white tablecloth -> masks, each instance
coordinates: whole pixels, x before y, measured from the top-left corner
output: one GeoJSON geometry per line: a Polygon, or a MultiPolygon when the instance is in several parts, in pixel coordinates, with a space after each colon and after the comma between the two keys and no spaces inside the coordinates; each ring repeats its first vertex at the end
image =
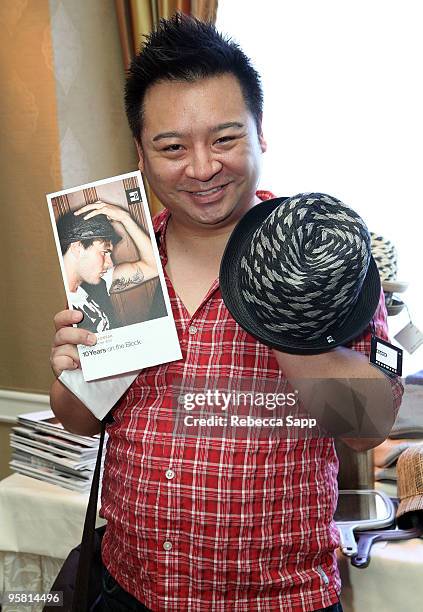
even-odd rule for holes
{"type": "Polygon", "coordinates": [[[342,581],[341,601],[345,612],[416,612],[423,609],[423,539],[414,539],[401,542],[375,542],[371,550],[371,558],[370,565],[364,569],[359,569],[352,566],[349,560],[340,553],[338,557],[339,565],[342,581]]]}
{"type": "MultiPolygon", "coordinates": [[[[0,482],[0,592],[16,589],[39,591],[48,591],[69,551],[81,541],[83,524],[88,496],[76,493],[20,475],[15,474],[0,482]]],[[[388,543],[382,542],[373,544],[370,566],[365,569],[354,568],[346,557],[339,553],[339,564],[343,583],[342,602],[345,612],[416,612],[422,608],[423,594],[423,539],[415,539],[409,541],[388,543]]],[[[3,612],[39,612],[43,607],[3,606],[3,612]]],[[[387,493],[394,495],[395,491],[391,489],[387,493]]],[[[100,518],[97,524],[103,524],[100,518]]]]}
{"type": "MultiPolygon", "coordinates": [[[[342,589],[341,600],[345,612],[416,612],[423,609],[423,538],[396,542],[377,542],[373,544],[371,551],[371,560],[368,568],[360,569],[353,567],[348,558],[339,553],[338,560],[342,581],[342,589]]],[[[376,490],[381,490],[391,497],[397,497],[397,489],[395,484],[389,484],[385,482],[380,482],[375,485],[376,490]]]]}
{"type": "MultiPolygon", "coordinates": [[[[71,549],[81,543],[83,524],[88,501],[88,494],[81,494],[47,483],[18,474],[13,474],[0,482],[0,593],[12,590],[27,590],[41,592],[48,592],[64,561],[71,549]]],[[[3,612],[40,612],[42,605],[27,606],[3,605],[3,612]]],[[[105,523],[102,519],[98,519],[97,526],[105,523]]]]}
{"type": "MultiPolygon", "coordinates": [[[[88,494],[81,494],[60,487],[18,474],[13,474],[0,482],[0,551],[9,551],[31,553],[65,559],[70,551],[81,541],[83,525],[88,499],[88,494]]],[[[104,524],[104,520],[98,519],[98,525],[104,524]]]]}

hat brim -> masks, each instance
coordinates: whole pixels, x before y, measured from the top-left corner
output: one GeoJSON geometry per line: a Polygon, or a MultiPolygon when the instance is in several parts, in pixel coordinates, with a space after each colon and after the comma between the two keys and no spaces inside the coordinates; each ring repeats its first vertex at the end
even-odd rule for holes
{"type": "Polygon", "coordinates": [[[419,522],[423,528],[423,493],[416,493],[415,495],[401,500],[396,514],[397,524],[400,529],[408,529],[414,526],[413,523],[413,518],[414,513],[419,513],[419,522]]]}
{"type": "Polygon", "coordinates": [[[350,314],[342,325],[326,330],[321,337],[307,342],[290,336],[289,332],[272,332],[265,328],[259,317],[254,315],[242,298],[240,279],[241,259],[249,247],[253,234],[265,220],[286,198],[277,198],[256,205],[245,214],[233,231],[228,242],[221,262],[219,279],[222,298],[231,315],[243,329],[265,345],[280,351],[293,354],[316,354],[326,352],[337,346],[345,345],[359,335],[367,326],[372,319],[379,302],[381,290],[379,273],[374,258],[370,257],[368,269],[357,301],[350,314]],[[327,339],[328,335],[332,337],[333,341],[329,343],[327,339]]]}

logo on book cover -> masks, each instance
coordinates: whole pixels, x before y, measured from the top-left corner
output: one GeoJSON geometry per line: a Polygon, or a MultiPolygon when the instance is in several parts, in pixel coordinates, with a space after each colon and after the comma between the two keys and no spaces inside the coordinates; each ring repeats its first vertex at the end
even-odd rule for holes
{"type": "Polygon", "coordinates": [[[135,189],[126,190],[126,195],[128,203],[136,203],[141,202],[141,193],[139,188],[133,188],[135,189]]]}

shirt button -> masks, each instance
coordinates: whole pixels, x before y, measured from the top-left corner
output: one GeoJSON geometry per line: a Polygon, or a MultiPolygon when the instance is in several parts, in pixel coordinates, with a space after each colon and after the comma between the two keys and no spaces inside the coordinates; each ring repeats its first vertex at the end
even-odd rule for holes
{"type": "Polygon", "coordinates": [[[174,478],[175,476],[175,472],[173,471],[174,470],[168,469],[165,474],[166,478],[170,480],[174,478]]]}
{"type": "Polygon", "coordinates": [[[172,548],[172,543],[169,541],[165,541],[163,544],[163,549],[167,551],[170,551],[172,548]]]}
{"type": "Polygon", "coordinates": [[[188,331],[190,335],[194,335],[198,332],[198,328],[194,325],[191,325],[188,330],[188,331]]]}

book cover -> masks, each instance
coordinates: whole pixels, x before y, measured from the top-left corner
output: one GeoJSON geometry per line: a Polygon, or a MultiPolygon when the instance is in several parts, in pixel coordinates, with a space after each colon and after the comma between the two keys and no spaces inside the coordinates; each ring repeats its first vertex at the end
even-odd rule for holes
{"type": "Polygon", "coordinates": [[[84,319],[75,326],[89,330],[97,336],[97,342],[94,346],[78,345],[78,349],[83,377],[86,382],[138,371],[144,368],[182,358],[180,347],[141,176],[139,171],[109,178],[47,195],[49,210],[69,307],[81,311],[84,319]]]}

